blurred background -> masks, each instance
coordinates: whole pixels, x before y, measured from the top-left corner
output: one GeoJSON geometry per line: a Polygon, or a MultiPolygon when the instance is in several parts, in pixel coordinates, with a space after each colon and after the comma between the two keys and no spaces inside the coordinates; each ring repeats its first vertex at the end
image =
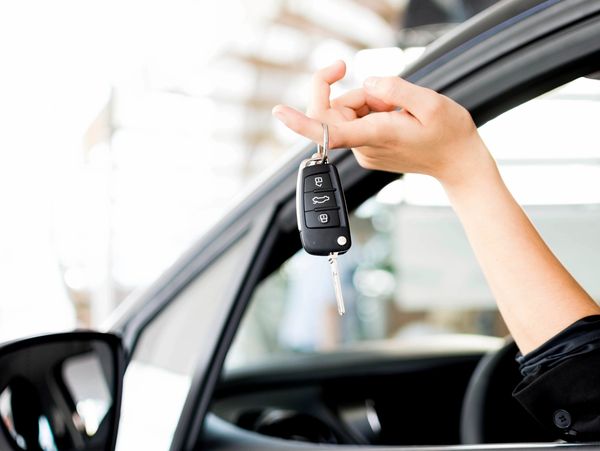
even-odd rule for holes
{"type": "Polygon", "coordinates": [[[243,196],[257,175],[293,150],[300,140],[271,119],[270,109],[281,101],[304,109],[311,71],[342,58],[350,67],[347,79],[335,87],[338,92],[359,84],[367,74],[395,74],[437,36],[492,2],[464,2],[440,0],[412,2],[406,0],[220,1],[60,1],[34,1],[0,3],[0,203],[3,212],[0,227],[0,339],[65,328],[99,326],[129,293],[152,282],[174,259],[215,222],[235,197],[243,196]],[[414,24],[408,30],[404,25],[409,14],[414,24]],[[381,49],[378,56],[360,50],[381,49]]]}
{"type": "MultiPolygon", "coordinates": [[[[348,66],[347,78],[333,86],[333,97],[359,85],[369,75],[396,75],[422,54],[433,40],[448,38],[461,23],[494,4],[497,0],[174,0],[22,0],[0,2],[0,340],[65,329],[102,327],[127,297],[143,290],[269,173],[308,144],[271,118],[271,108],[280,102],[305,110],[312,72],[341,58],[348,66]]],[[[300,251],[262,281],[255,291],[227,357],[227,372],[273,360],[301,358],[309,354],[371,349],[466,348],[504,336],[507,331],[461,227],[439,185],[430,177],[409,174],[390,183],[351,214],[353,248],[339,259],[347,315],[338,317],[327,260],[300,251]]],[[[600,300],[600,240],[600,142],[597,135],[597,119],[600,115],[600,76],[579,78],[506,112],[478,129],[497,160],[505,181],[557,256],[594,299],[600,300]]],[[[212,304],[203,300],[216,299],[246,249],[242,239],[183,291],[171,314],[147,329],[127,370],[129,404],[145,407],[149,385],[164,387],[155,425],[138,422],[144,433],[126,432],[124,449],[157,449],[171,439],[205,333],[200,320],[210,321],[212,304]],[[163,322],[180,326],[193,323],[197,330],[163,327],[163,322]]],[[[141,417],[133,408],[129,416],[122,425],[141,417]]]]}
{"type": "MultiPolygon", "coordinates": [[[[396,75],[436,38],[450,35],[457,25],[497,2],[493,0],[222,0],[218,2],[184,1],[56,1],[0,2],[0,340],[75,327],[99,327],[129,294],[148,285],[272,169],[307,143],[271,118],[271,107],[282,102],[304,110],[312,71],[342,58],[348,66],[347,78],[333,86],[333,96],[360,85],[368,75],[396,75]]],[[[301,252],[259,286],[238,339],[247,347],[231,353],[230,363],[284,350],[314,351],[359,341],[447,332],[501,335],[507,333],[461,229],[440,187],[427,177],[411,175],[391,184],[351,215],[355,248],[341,260],[350,312],[343,324],[336,320],[327,267],[301,252]],[[322,296],[306,288],[309,278],[322,296]]],[[[600,156],[592,122],[600,111],[598,81],[581,78],[505,114],[480,129],[513,192],[560,257],[593,295],[600,290],[592,269],[600,252],[594,239],[598,220],[598,163],[600,156]],[[578,209],[578,222],[569,222],[574,209],[578,209]],[[573,248],[571,236],[577,236],[581,243],[573,248]]]]}

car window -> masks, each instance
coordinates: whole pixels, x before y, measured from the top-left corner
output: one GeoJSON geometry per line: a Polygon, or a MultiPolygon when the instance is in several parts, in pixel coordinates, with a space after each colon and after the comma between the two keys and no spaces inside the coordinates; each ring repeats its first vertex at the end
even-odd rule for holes
{"type": "MultiPolygon", "coordinates": [[[[353,349],[373,342],[415,339],[441,334],[452,335],[461,334],[503,336],[508,333],[459,222],[439,184],[430,177],[410,174],[391,183],[350,214],[353,248],[339,259],[347,314],[341,318],[337,315],[331,277],[326,259],[299,251],[257,287],[227,359],[226,369],[233,369],[282,357],[344,349],[353,349]]],[[[597,119],[600,115],[600,81],[580,78],[511,110],[482,126],[479,131],[497,160],[507,184],[558,257],[595,299],[600,299],[600,280],[596,274],[600,264],[600,240],[597,233],[600,227],[600,141],[597,134],[597,119]]]]}
{"type": "Polygon", "coordinates": [[[246,234],[222,254],[203,272],[192,281],[143,331],[125,374],[117,450],[146,449],[165,450],[169,448],[202,349],[212,349],[218,337],[211,325],[225,314],[224,310],[229,304],[223,301],[230,292],[231,278],[240,262],[250,251],[251,235],[246,234]]]}

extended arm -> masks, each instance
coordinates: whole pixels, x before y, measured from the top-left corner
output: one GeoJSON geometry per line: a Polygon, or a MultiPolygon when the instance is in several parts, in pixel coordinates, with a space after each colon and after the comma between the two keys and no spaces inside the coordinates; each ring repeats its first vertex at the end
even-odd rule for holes
{"type": "Polygon", "coordinates": [[[583,317],[600,313],[598,306],[573,278],[552,253],[506,187],[495,166],[453,184],[442,183],[454,208],[460,219],[505,321],[523,354],[530,352],[571,324],[583,317]]]}
{"type": "Polygon", "coordinates": [[[331,147],[351,147],[359,163],[366,168],[404,173],[411,172],[432,175],[441,183],[461,221],[507,325],[522,352],[528,353],[571,324],[584,316],[600,313],[600,309],[551,252],[506,187],[488,150],[480,137],[468,112],[449,98],[395,77],[368,79],[363,89],[356,90],[329,102],[330,84],[342,78],[345,71],[343,63],[339,62],[315,74],[310,108],[307,115],[285,106],[277,106],[273,113],[291,129],[317,142],[321,139],[321,121],[329,125],[331,147]]]}

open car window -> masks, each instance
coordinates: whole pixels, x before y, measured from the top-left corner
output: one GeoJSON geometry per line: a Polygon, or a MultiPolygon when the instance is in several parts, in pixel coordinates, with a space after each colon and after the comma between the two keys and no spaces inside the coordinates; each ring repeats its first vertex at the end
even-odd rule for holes
{"type": "MultiPolygon", "coordinates": [[[[409,174],[391,183],[351,214],[352,250],[339,258],[347,313],[342,319],[337,316],[331,277],[326,259],[308,255],[301,250],[258,286],[227,358],[226,370],[312,353],[322,353],[342,349],[349,350],[402,342],[421,343],[442,335],[464,343],[488,336],[503,336],[508,333],[458,220],[439,185],[431,177],[409,174]]],[[[600,81],[580,78],[509,111],[481,127],[480,132],[497,160],[507,184],[550,246],[567,268],[595,299],[600,298],[600,283],[594,273],[600,265],[600,241],[597,236],[600,219],[600,146],[595,123],[600,115],[600,81]]]]}

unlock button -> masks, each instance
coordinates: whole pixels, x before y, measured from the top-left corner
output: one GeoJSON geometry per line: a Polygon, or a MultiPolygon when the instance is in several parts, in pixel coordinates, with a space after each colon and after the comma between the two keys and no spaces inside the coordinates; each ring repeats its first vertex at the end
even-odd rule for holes
{"type": "Polygon", "coordinates": [[[324,211],[318,211],[320,212],[310,211],[305,213],[306,227],[313,228],[334,227],[339,226],[339,215],[337,210],[328,210],[324,211]]]}

